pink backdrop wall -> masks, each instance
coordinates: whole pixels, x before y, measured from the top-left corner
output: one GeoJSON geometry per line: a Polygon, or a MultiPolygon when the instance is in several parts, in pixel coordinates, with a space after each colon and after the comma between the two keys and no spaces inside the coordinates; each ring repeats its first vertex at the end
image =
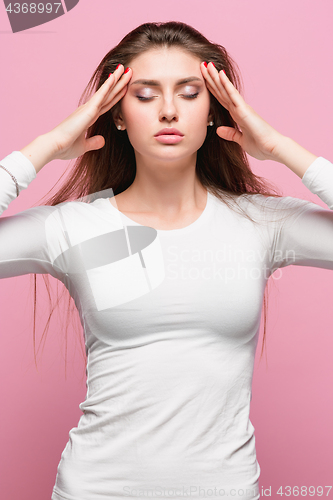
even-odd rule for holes
{"type": "MultiPolygon", "coordinates": [[[[261,116],[283,134],[291,137],[316,155],[333,161],[332,125],[333,105],[332,94],[333,4],[329,2],[246,0],[224,1],[170,0],[166,3],[146,0],[121,2],[81,0],[69,13],[47,24],[13,35],[2,2],[0,6],[1,81],[1,133],[0,158],[23,147],[37,136],[51,129],[73,111],[88,80],[105,53],[128,32],[143,22],[177,20],[193,25],[211,40],[225,46],[240,68],[244,83],[244,97],[261,116]]],[[[279,498],[276,492],[280,487],[332,485],[333,345],[333,275],[331,271],[307,267],[288,266],[270,288],[267,339],[267,364],[264,356],[259,364],[261,338],[258,345],[254,376],[251,419],[256,431],[257,453],[261,471],[260,488],[271,488],[272,497],[279,498]]],[[[43,351],[38,354],[38,373],[34,365],[32,333],[32,292],[29,275],[0,281],[0,312],[1,330],[0,367],[1,404],[0,421],[0,497],[7,500],[45,500],[50,498],[61,453],[67,443],[69,430],[77,424],[81,414],[78,405],[84,400],[86,392],[84,366],[76,334],[69,329],[67,375],[65,379],[65,340],[63,328],[56,317],[52,324],[43,351]]],[[[279,163],[249,159],[253,170],[279,186],[283,194],[307,199],[327,208],[321,200],[310,193],[295,174],[279,163]]],[[[11,205],[4,215],[11,215],[39,203],[67,167],[68,162],[54,161],[45,167],[30,186],[11,205]]],[[[38,343],[47,317],[47,300],[41,304],[37,333],[38,343]]]]}

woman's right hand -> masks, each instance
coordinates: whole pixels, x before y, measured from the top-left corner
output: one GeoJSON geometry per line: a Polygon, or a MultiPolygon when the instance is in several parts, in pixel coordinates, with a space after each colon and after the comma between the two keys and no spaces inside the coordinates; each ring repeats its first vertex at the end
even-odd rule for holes
{"type": "Polygon", "coordinates": [[[124,65],[119,66],[85,104],[81,105],[69,116],[47,134],[54,142],[54,153],[53,158],[66,160],[76,158],[88,151],[102,148],[105,144],[105,140],[100,134],[86,139],[85,137],[87,129],[103,114],[112,108],[127,92],[127,85],[132,75],[132,70],[130,69],[124,74],[124,65]]]}

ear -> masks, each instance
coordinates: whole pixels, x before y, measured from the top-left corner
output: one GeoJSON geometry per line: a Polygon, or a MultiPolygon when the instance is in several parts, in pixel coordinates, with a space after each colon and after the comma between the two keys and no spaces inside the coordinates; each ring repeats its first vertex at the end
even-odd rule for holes
{"type": "Polygon", "coordinates": [[[214,114],[212,110],[210,110],[210,112],[208,116],[207,123],[207,125],[210,121],[214,121],[214,114]]]}
{"type": "Polygon", "coordinates": [[[119,103],[118,103],[112,108],[111,113],[116,127],[118,127],[120,125],[122,128],[122,130],[125,130],[126,126],[125,127],[124,121],[122,117],[121,109],[120,108],[119,103]]]}

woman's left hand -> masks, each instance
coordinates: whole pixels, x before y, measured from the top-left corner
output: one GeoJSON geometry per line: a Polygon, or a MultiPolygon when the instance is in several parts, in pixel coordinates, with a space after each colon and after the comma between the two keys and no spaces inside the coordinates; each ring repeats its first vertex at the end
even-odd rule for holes
{"type": "Polygon", "coordinates": [[[236,142],[251,156],[259,160],[274,159],[275,157],[274,152],[284,136],[267,123],[262,117],[257,114],[251,106],[246,103],[240,94],[223,71],[222,69],[219,73],[211,61],[206,68],[203,62],[200,66],[202,73],[205,79],[207,88],[211,92],[224,108],[228,110],[231,116],[241,129],[241,133],[236,129],[231,127],[221,126],[217,127],[216,132],[223,139],[236,142]]]}

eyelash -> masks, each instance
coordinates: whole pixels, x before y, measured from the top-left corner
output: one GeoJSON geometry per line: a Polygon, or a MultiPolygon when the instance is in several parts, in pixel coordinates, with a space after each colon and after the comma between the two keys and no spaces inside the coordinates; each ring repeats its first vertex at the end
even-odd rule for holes
{"type": "MultiPolygon", "coordinates": [[[[198,93],[186,95],[184,95],[182,96],[189,99],[193,99],[197,97],[199,93],[200,92],[196,92],[198,93]]],[[[148,98],[140,96],[136,96],[139,100],[143,101],[147,101],[153,99],[153,97],[148,98]]]]}

